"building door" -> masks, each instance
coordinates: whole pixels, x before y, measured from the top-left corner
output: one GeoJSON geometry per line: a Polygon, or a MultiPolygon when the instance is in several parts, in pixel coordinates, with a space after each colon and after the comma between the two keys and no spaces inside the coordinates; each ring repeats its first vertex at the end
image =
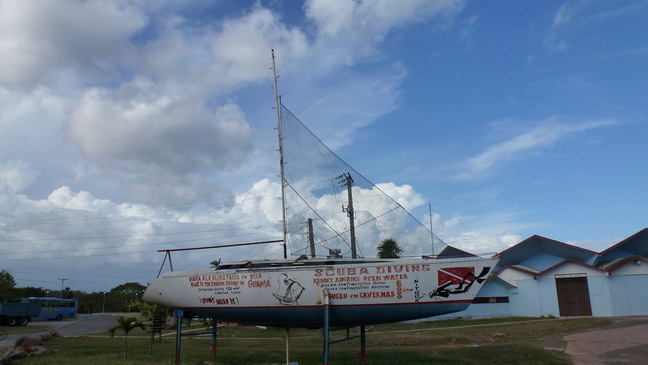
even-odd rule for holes
{"type": "Polygon", "coordinates": [[[560,316],[592,316],[589,292],[586,274],[571,274],[569,275],[556,275],[556,285],[560,316]]]}

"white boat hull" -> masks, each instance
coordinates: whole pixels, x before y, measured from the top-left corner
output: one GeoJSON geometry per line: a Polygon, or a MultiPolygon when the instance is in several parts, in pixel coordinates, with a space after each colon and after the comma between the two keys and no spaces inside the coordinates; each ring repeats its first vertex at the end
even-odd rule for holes
{"type": "Polygon", "coordinates": [[[427,259],[362,261],[344,260],[329,264],[324,260],[275,262],[260,268],[251,263],[245,267],[222,269],[205,269],[167,273],[154,281],[145,291],[144,300],[183,311],[185,317],[197,316],[242,323],[286,327],[322,328],[324,316],[324,292],[328,291],[330,324],[341,327],[365,324],[373,324],[424,318],[463,310],[471,303],[498,259],[463,258],[459,259],[427,259]]]}

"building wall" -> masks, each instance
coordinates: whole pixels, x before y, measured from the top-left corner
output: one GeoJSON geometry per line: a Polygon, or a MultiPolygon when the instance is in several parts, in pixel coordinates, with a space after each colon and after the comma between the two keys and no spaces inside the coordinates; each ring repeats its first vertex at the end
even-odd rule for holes
{"type": "Polygon", "coordinates": [[[551,314],[557,316],[559,315],[558,301],[555,282],[556,275],[583,274],[587,275],[588,287],[592,312],[592,316],[609,316],[613,315],[612,305],[610,299],[610,290],[608,274],[609,273],[573,263],[566,263],[544,274],[543,277],[553,281],[553,300],[555,300],[556,314],[551,314]]]}
{"type": "Polygon", "coordinates": [[[599,270],[585,266],[570,262],[564,264],[557,267],[550,271],[543,273],[543,276],[551,276],[563,274],[586,273],[588,277],[607,277],[607,272],[599,270]]]}
{"type": "Polygon", "coordinates": [[[588,276],[588,284],[590,296],[590,300],[593,316],[613,316],[614,314],[611,301],[610,282],[610,278],[603,276],[588,276]]]}
{"type": "Polygon", "coordinates": [[[543,315],[543,307],[538,282],[533,279],[527,279],[523,280],[517,280],[516,283],[517,288],[516,293],[510,294],[511,312],[513,316],[529,316],[538,317],[543,315]]]}
{"type": "MultiPolygon", "coordinates": [[[[532,279],[516,280],[517,287],[510,287],[495,280],[487,282],[477,296],[482,297],[509,297],[509,303],[493,303],[471,304],[467,310],[438,317],[439,319],[458,318],[476,318],[514,316],[532,317],[549,316],[560,317],[556,287],[555,275],[547,275],[536,280],[532,279]]],[[[587,280],[590,297],[590,302],[593,316],[610,316],[643,315],[648,314],[648,274],[642,275],[590,276],[588,272],[587,280]]]]}
{"type": "Polygon", "coordinates": [[[648,264],[642,261],[639,266],[631,262],[623,267],[613,272],[609,280],[610,292],[610,300],[612,307],[612,312],[614,316],[637,315],[644,315],[648,314],[648,264]]]}
{"type": "MultiPolygon", "coordinates": [[[[587,278],[590,301],[593,316],[609,316],[614,315],[611,298],[610,281],[605,272],[573,263],[567,263],[543,274],[540,278],[534,279],[528,275],[509,269],[503,270],[500,274],[508,281],[517,287],[507,289],[510,303],[510,316],[531,316],[535,317],[544,316],[560,316],[556,285],[556,275],[585,274],[587,278]]],[[[648,297],[648,290],[644,291],[648,297]]],[[[479,296],[486,296],[480,292],[479,296]]],[[[648,310],[644,307],[644,313],[648,310]]]]}
{"type": "Polygon", "coordinates": [[[498,278],[499,278],[509,283],[513,286],[516,286],[516,282],[519,280],[524,280],[533,279],[533,275],[527,272],[522,272],[518,270],[510,268],[505,268],[498,274],[498,278]]]}
{"type": "Polygon", "coordinates": [[[438,317],[440,319],[455,318],[459,317],[468,318],[507,316],[526,316],[535,317],[560,315],[556,285],[556,275],[586,274],[591,307],[593,316],[611,316],[648,315],[648,262],[642,261],[637,264],[633,261],[616,270],[609,277],[607,272],[574,263],[565,263],[535,279],[530,274],[509,268],[499,273],[498,278],[488,281],[479,292],[478,297],[509,297],[509,303],[494,303],[472,304],[467,310],[438,317]]]}
{"type": "Polygon", "coordinates": [[[628,263],[622,267],[618,269],[613,272],[613,276],[628,275],[648,275],[648,263],[642,260],[638,260],[638,265],[634,261],[628,263]]]}
{"type": "Polygon", "coordinates": [[[612,315],[612,310],[609,298],[609,287],[607,273],[580,265],[573,263],[567,263],[560,266],[555,269],[545,273],[536,280],[516,281],[519,291],[512,311],[514,315],[528,316],[560,316],[556,284],[556,275],[583,274],[587,275],[588,288],[590,296],[590,302],[593,316],[607,316],[612,315]]]}

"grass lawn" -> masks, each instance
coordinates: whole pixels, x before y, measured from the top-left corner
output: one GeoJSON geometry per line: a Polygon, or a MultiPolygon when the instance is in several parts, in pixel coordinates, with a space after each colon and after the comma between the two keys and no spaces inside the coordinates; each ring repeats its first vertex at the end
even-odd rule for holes
{"type": "MultiPolygon", "coordinates": [[[[371,326],[367,328],[367,364],[525,364],[570,364],[569,360],[562,352],[546,350],[539,343],[541,339],[548,336],[611,324],[611,320],[590,318],[560,319],[505,318],[481,320],[459,320],[401,323],[371,326]]],[[[49,355],[14,360],[14,364],[174,364],[175,336],[166,336],[154,342],[153,355],[149,355],[149,341],[142,332],[133,331],[128,339],[129,353],[128,361],[123,360],[123,338],[117,333],[115,338],[103,337],[56,338],[44,343],[50,350],[49,355]]],[[[236,328],[219,328],[218,345],[218,355],[215,360],[211,355],[210,337],[184,337],[181,358],[183,364],[205,364],[206,360],[218,364],[280,364],[284,362],[284,329],[236,328]]],[[[292,329],[291,334],[291,360],[303,365],[321,363],[322,344],[319,330],[292,329]]],[[[359,340],[352,341],[331,345],[329,364],[359,364],[359,340]]]]}

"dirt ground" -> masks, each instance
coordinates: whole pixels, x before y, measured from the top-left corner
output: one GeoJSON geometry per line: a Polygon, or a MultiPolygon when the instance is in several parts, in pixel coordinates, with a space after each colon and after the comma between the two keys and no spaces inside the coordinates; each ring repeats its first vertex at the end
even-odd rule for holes
{"type": "Polygon", "coordinates": [[[648,364],[648,317],[644,316],[637,317],[622,317],[612,318],[615,322],[611,325],[602,328],[566,335],[561,339],[565,352],[571,357],[575,365],[608,364],[616,364],[620,363],[631,364],[648,364]]]}

